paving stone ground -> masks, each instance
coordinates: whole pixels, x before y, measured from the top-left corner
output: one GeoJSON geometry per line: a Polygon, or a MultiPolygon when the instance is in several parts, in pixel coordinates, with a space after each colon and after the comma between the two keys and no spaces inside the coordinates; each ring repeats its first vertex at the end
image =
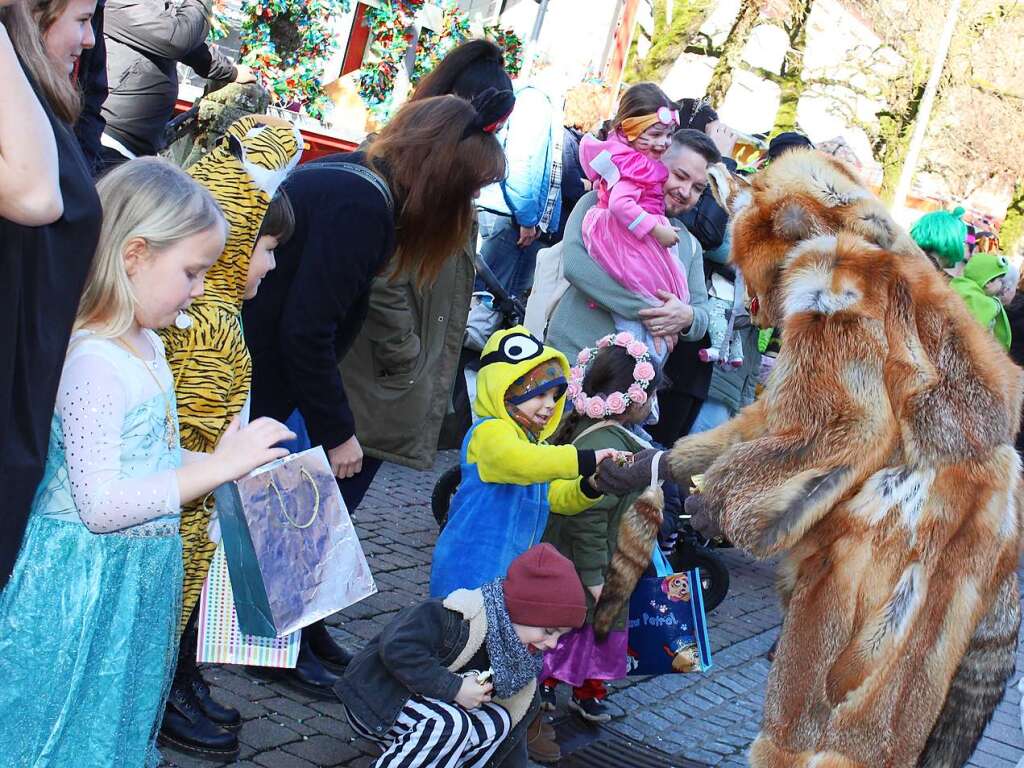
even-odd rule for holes
{"type": "MultiPolygon", "coordinates": [[[[734,550],[722,550],[731,572],[731,589],[724,603],[708,617],[714,654],[714,669],[706,675],[679,675],[635,679],[615,684],[608,702],[615,716],[608,729],[672,755],[726,768],[746,767],[745,751],[757,733],[769,665],[765,655],[777,636],[781,617],[773,585],[773,566],[757,562],[734,550]]],[[[335,638],[352,651],[377,634],[399,609],[425,598],[436,527],[429,508],[430,493],[437,476],[457,459],[453,452],[442,454],[432,471],[420,472],[385,464],[354,518],[380,592],[329,620],[335,638]]],[[[337,702],[316,701],[281,685],[252,678],[236,666],[207,667],[205,674],[218,700],[239,709],[244,719],[239,760],[231,765],[243,768],[305,768],[341,766],[359,768],[372,765],[378,750],[367,742],[354,737],[337,702]]],[[[1024,735],[1021,730],[1019,681],[1024,667],[1024,645],[1018,645],[1018,670],[969,764],[969,768],[1015,768],[1024,757],[1024,735]]],[[[207,768],[212,763],[195,760],[165,748],[163,768],[207,768]]],[[[567,691],[559,694],[563,712],[567,691]]]]}

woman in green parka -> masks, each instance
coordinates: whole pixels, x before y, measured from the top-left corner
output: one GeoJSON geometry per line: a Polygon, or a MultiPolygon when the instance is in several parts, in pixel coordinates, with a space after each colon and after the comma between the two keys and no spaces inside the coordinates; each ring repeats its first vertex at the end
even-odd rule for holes
{"type": "MultiPolygon", "coordinates": [[[[587,593],[588,611],[586,625],[564,636],[554,650],[546,654],[543,673],[542,700],[548,710],[554,707],[554,687],[560,682],[574,686],[569,708],[590,722],[605,722],[611,719],[603,700],[606,696],[605,681],[624,678],[627,673],[627,636],[628,598],[606,637],[599,641],[593,631],[594,610],[604,588],[608,569],[619,540],[620,519],[640,495],[640,491],[624,496],[605,496],[591,508],[573,517],[551,515],[544,538],[573,562],[587,593]]],[[[634,453],[651,447],[649,436],[640,427],[649,415],[653,395],[661,377],[644,344],[626,332],[603,337],[595,348],[583,349],[571,374],[568,395],[574,407],[553,442],[574,444],[578,449],[611,449],[634,453]]]]}

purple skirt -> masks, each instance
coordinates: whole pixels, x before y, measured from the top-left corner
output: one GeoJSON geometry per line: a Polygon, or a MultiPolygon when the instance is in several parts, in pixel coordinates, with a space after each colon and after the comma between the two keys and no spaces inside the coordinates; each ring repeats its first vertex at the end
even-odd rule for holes
{"type": "Polygon", "coordinates": [[[587,679],[604,680],[615,680],[627,677],[627,629],[611,631],[604,641],[600,642],[595,638],[592,625],[586,624],[582,628],[574,630],[562,636],[554,649],[545,654],[541,679],[553,678],[576,687],[581,686],[587,679]]]}

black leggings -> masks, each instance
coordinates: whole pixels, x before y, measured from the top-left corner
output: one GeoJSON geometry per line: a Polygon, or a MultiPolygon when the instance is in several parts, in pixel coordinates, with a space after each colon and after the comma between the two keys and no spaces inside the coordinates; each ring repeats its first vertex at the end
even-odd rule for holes
{"type": "Polygon", "coordinates": [[[197,661],[198,639],[197,617],[199,612],[198,605],[193,609],[180,640],[177,664],[174,675],[173,685],[178,688],[190,686],[192,680],[199,674],[197,661]]]}

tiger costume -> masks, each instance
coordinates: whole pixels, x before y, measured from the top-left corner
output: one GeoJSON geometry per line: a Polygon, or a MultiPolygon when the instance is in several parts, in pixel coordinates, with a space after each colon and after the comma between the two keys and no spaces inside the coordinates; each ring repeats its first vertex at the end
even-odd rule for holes
{"type": "MultiPolygon", "coordinates": [[[[240,319],[250,260],[264,216],[279,185],[300,159],[303,141],[297,129],[284,121],[254,114],[235,121],[212,151],[187,170],[190,176],[211,191],[228,220],[229,230],[224,252],[206,274],[203,294],[186,310],[193,323],[188,329],[168,328],[160,332],[174,377],[182,448],[211,453],[232,419],[241,413],[250,393],[251,359],[243,337],[240,319]]],[[[203,499],[183,506],[181,516],[184,568],[182,631],[198,600],[216,547],[208,535],[212,495],[204,505],[203,499]]]]}

